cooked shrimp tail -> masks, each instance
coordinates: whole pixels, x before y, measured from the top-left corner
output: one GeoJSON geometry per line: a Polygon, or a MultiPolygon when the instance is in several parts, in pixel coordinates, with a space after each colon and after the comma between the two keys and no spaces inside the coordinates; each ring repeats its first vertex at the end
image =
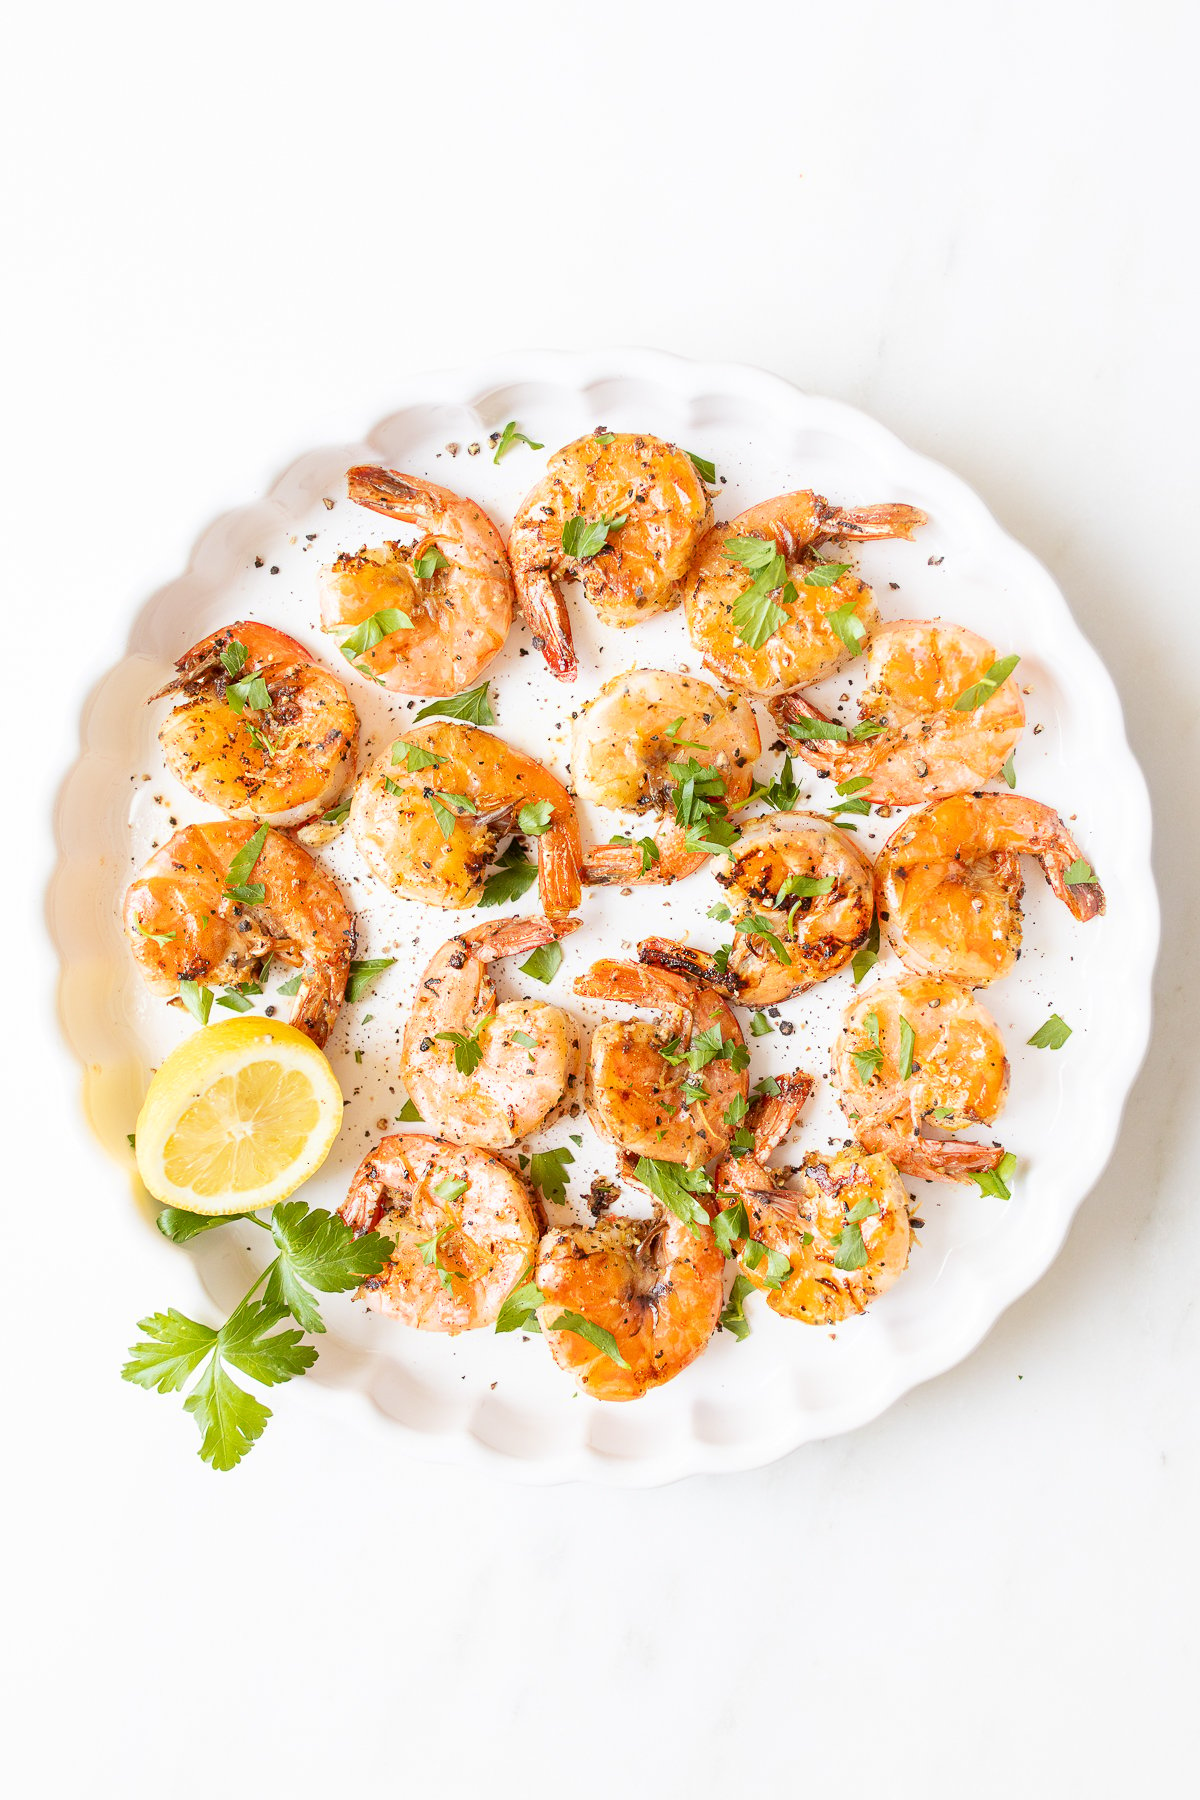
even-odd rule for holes
{"type": "Polygon", "coordinates": [[[754,1145],[750,1155],[761,1165],[765,1165],[774,1151],[792,1132],[799,1116],[815,1089],[815,1079],[805,1072],[798,1070],[777,1077],[778,1095],[762,1095],[751,1107],[746,1123],[754,1138],[754,1145]]]}
{"type": "Polygon", "coordinates": [[[824,536],[838,540],[913,539],[917,531],[927,523],[927,515],[919,509],[902,503],[887,503],[848,509],[833,507],[821,501],[824,512],[824,536]]]}
{"type": "Polygon", "coordinates": [[[737,1000],[741,985],[736,975],[720,967],[714,955],[691,946],[671,940],[654,937],[642,941],[639,947],[639,962],[652,968],[666,970],[684,976],[690,980],[722,990],[737,1000]]]}
{"type": "Polygon", "coordinates": [[[654,837],[654,853],[649,861],[638,843],[592,845],[586,852],[583,871],[585,883],[592,886],[609,885],[631,886],[644,885],[668,885],[698,872],[709,860],[708,851],[689,851],[686,847],[686,833],[673,825],[666,825],[654,837]]]}
{"type": "Polygon", "coordinates": [[[517,589],[517,606],[531,634],[534,649],[540,652],[551,672],[561,681],[572,682],[578,674],[578,659],[574,648],[569,609],[556,583],[545,569],[530,569],[524,575],[517,589]]]}

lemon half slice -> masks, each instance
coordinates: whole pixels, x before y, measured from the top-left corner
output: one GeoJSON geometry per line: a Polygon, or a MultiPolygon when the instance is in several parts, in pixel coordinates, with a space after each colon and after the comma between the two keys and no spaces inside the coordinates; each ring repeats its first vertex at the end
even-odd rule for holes
{"type": "Polygon", "coordinates": [[[303,1034],[289,1025],[267,1019],[241,1017],[199,1030],[167,1058],[153,1078],[136,1125],[136,1155],[140,1177],[156,1200],[194,1212],[213,1215],[256,1210],[281,1201],[321,1166],[340,1128],[344,1100],[326,1056],[303,1034]]]}

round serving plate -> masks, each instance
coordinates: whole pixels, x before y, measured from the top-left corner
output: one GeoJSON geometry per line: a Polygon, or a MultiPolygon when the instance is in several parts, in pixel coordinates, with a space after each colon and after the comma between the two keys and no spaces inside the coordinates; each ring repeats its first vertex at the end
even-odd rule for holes
{"type": "MultiPolygon", "coordinates": [[[[781,1320],[755,1295],[746,1342],[722,1332],[684,1375],[632,1405],[604,1405],[578,1393],[535,1335],[424,1335],[331,1297],[318,1362],[307,1379],[271,1396],[278,1429],[319,1429],[311,1413],[336,1404],[418,1457],[490,1464],[533,1483],[573,1478],[639,1484],[759,1464],[867,1421],[916,1384],[957,1363],[1053,1260],[1074,1213],[1107,1161],[1148,1036],[1158,911],[1150,871],[1148,794],[1126,742],[1115,688],[1049,575],[958,479],[849,406],[805,395],[769,373],[640,351],[514,354],[483,367],[404,383],[393,411],[360,442],[312,450],[294,462],[261,501],[216,520],[198,540],[188,568],[135,614],[126,657],[101,680],[84,713],[81,753],[62,790],[50,920],[61,956],[63,1029],[82,1065],[85,1112],[106,1151],[131,1169],[127,1140],[151,1072],[194,1023],[146,992],[124,940],[119,909],[129,876],[176,826],[212,815],[167,776],[155,736],[167,703],[147,704],[185,648],[236,619],[261,619],[299,638],[346,677],[363,723],[362,765],[398,734],[422,702],[388,694],[349,670],[319,626],[318,570],[337,553],[405,533],[346,499],[345,469],[377,460],[472,495],[504,529],[555,448],[592,428],[650,431],[716,463],[719,519],[783,490],[812,487],[838,503],[910,502],[930,516],[915,542],[866,544],[853,553],[886,618],[945,618],[975,628],[1005,654],[1017,650],[1029,721],[1016,758],[1018,789],[1059,809],[1105,884],[1107,916],[1080,928],[1030,870],[1024,952],[1013,974],[986,992],[1012,1060],[1011,1095],[996,1132],[1019,1159],[1010,1202],[982,1196],[974,1185],[908,1183],[922,1224],[906,1275],[862,1317],[829,1332],[781,1320]],[[1061,1052],[1035,1051],[1025,1041],[1052,1010],[1074,1028],[1061,1052]],[[517,446],[496,466],[489,441],[511,418],[545,449],[517,446]]],[[[397,959],[365,999],[344,1007],[328,1049],[348,1104],[341,1137],[302,1198],[335,1209],[362,1154],[395,1123],[405,1096],[396,1069],[400,1028],[420,970],[441,941],[491,912],[447,914],[386,894],[343,836],[321,855],[358,913],[358,955],[397,959]]],[[[581,673],[573,686],[552,679],[519,622],[488,672],[499,733],[569,780],[571,718],[610,675],[633,666],[701,670],[678,610],[626,632],[601,628],[577,590],[570,592],[581,673]]],[[[550,998],[593,1025],[607,1009],[573,997],[573,978],[598,956],[630,954],[649,932],[716,948],[728,931],[705,916],[720,893],[711,868],[672,888],[590,891],[551,988],[501,964],[500,991],[550,998]]],[[[790,1152],[841,1144],[847,1131],[828,1082],[830,1045],[853,987],[849,971],[778,1008],[771,1035],[752,1039],[751,1079],[801,1066],[821,1078],[790,1152]]],[[[263,1235],[233,1225],[198,1240],[191,1256],[211,1303],[227,1308],[253,1279],[263,1235]]],[[[574,1158],[568,1203],[549,1208],[555,1223],[574,1216],[594,1173],[612,1174],[613,1154],[581,1118],[565,1118],[521,1148],[567,1147],[574,1158]]],[[[147,1267],[147,1303],[188,1305],[189,1257],[169,1251],[175,1287],[165,1294],[152,1209],[144,1195],[120,1223],[147,1267]]],[[[831,785],[797,764],[804,806],[823,811],[835,801],[831,785]]],[[[584,838],[605,839],[630,821],[583,807],[584,838]]],[[[860,820],[859,842],[874,853],[902,815],[860,820]]],[[[761,779],[778,770],[781,747],[762,707],[761,779]]],[[[835,706],[860,684],[854,665],[817,693],[835,706]]],[[[866,983],[898,972],[887,950],[866,983]]],[[[536,888],[511,911],[536,911],[536,888]]]]}

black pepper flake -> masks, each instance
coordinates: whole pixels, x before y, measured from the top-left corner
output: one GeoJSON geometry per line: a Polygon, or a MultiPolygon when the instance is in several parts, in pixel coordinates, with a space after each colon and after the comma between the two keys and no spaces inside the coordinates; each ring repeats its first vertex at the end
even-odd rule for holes
{"type": "Polygon", "coordinates": [[[269,572],[273,575],[276,575],[280,572],[279,565],[271,565],[269,572]]]}
{"type": "Polygon", "coordinates": [[[264,559],[257,554],[254,559],[254,566],[257,568],[264,566],[264,559]]]}

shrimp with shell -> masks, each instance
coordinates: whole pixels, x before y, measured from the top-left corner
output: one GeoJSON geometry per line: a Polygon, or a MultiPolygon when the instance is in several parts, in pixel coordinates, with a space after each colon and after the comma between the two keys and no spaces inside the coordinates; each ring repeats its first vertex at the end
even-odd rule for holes
{"type": "Polygon", "coordinates": [[[608,808],[655,816],[668,821],[653,838],[631,842],[627,839],[591,847],[585,861],[585,880],[592,885],[669,883],[693,873],[707,862],[710,851],[688,847],[698,836],[682,819],[688,817],[687,782],[717,789],[716,803],[724,817],[742,805],[753,791],[753,766],[762,746],[751,703],[741,696],[727,696],[696,677],[668,671],[635,669],[610,678],[574,722],[572,769],[577,796],[608,808]]]}
{"type": "Polygon", "coordinates": [[[366,1156],[355,1173],[339,1215],[358,1235],[375,1229],[395,1244],[391,1260],[357,1290],[356,1296],[370,1308],[416,1329],[452,1334],[493,1326],[509,1293],[529,1277],[544,1222],[539,1204],[525,1182],[503,1159],[485,1149],[449,1143],[425,1134],[393,1134],[382,1139],[366,1156]]]}
{"type": "Polygon", "coordinates": [[[495,960],[522,954],[567,935],[579,921],[513,918],[485,923],[449,940],[438,951],[423,973],[404,1030],[399,1064],[405,1085],[423,1120],[441,1137],[490,1149],[506,1148],[553,1119],[571,1099],[582,1066],[580,1030],[564,1011],[542,1000],[510,1000],[499,1003],[488,971],[495,960]]]}
{"type": "Polygon", "coordinates": [[[668,966],[652,966],[651,957],[671,958],[673,947],[650,939],[640,949],[647,959],[636,964],[603,958],[575,982],[576,994],[648,1010],[653,1019],[607,1020],[592,1033],[585,1102],[591,1123],[599,1134],[630,1154],[697,1167],[724,1153],[747,1096],[749,1055],[739,1026],[726,998],[718,990],[668,966]]]}
{"type": "Polygon", "coordinates": [[[259,980],[271,961],[303,971],[290,1022],[320,1046],[326,1042],[342,1002],[354,946],[354,920],[336,884],[303,848],[276,830],[238,821],[222,821],[183,827],[155,851],[126,893],[124,927],[143,976],[154,993],[177,997],[183,980],[207,987],[228,987],[259,980]]]}
{"type": "Polygon", "coordinates": [[[848,565],[822,558],[817,547],[828,541],[911,538],[926,521],[924,513],[903,503],[841,509],[810,490],[777,495],[710,529],[696,552],[687,580],[684,602],[687,630],[707,669],[733,689],[766,697],[813,684],[839,669],[878,621],[873,594],[848,565]]]}
{"type": "MultiPolygon", "coordinates": [[[[723,1301],[724,1260],[708,1223],[686,1223],[669,1210],[657,1205],[649,1219],[609,1215],[590,1227],[575,1226],[550,1229],[539,1246],[534,1280],[544,1300],[537,1312],[539,1324],[556,1363],[594,1400],[630,1401],[676,1377],[703,1352],[715,1331],[723,1301]],[[576,1328],[580,1320],[606,1334],[619,1356],[576,1328]]],[[[636,1187],[627,1158],[622,1163],[624,1181],[636,1187]]]]}
{"type": "Polygon", "coordinates": [[[350,468],[347,478],[350,499],[379,514],[418,527],[422,534],[413,545],[394,541],[341,554],[322,574],[322,623],[339,641],[354,666],[390,690],[432,697],[456,696],[476,683],[506,641],[514,613],[514,587],[503,538],[478,503],[424,479],[370,464],[350,468]]]}
{"type": "Polygon", "coordinates": [[[769,1167],[769,1157],[791,1130],[812,1088],[811,1078],[799,1071],[778,1079],[779,1094],[755,1101],[746,1121],[754,1146],[747,1154],[727,1158],[717,1171],[716,1189],[728,1212],[741,1207],[746,1231],[735,1238],[739,1270],[752,1285],[766,1292],[768,1306],[780,1316],[812,1325],[833,1326],[859,1314],[896,1282],[907,1266],[911,1240],[909,1198],[892,1163],[885,1156],[854,1149],[829,1155],[810,1151],[787,1176],[769,1167]]]}
{"type": "Polygon", "coordinates": [[[536,835],[540,894],[545,914],[561,920],[577,908],[581,897],[582,854],[574,802],[567,790],[539,762],[480,728],[447,718],[412,725],[367,769],[356,787],[348,822],[351,837],[373,873],[391,889],[417,901],[448,909],[467,908],[480,902],[488,867],[502,838],[521,832],[536,835]]]}
{"type": "Polygon", "coordinates": [[[908,975],[878,982],[849,1005],[832,1056],[841,1105],[863,1150],[885,1156],[903,1173],[929,1180],[969,1180],[973,1174],[997,1169],[1006,1155],[1002,1147],[935,1135],[991,1125],[1004,1107],[1010,1071],[1000,1032],[990,1013],[959,984],[931,976],[908,975]]]}
{"type": "Polygon", "coordinates": [[[801,693],[790,693],[771,701],[771,712],[807,764],[838,782],[865,782],[860,797],[878,804],[910,805],[976,789],[999,776],[1024,731],[1024,701],[1012,673],[1018,658],[998,663],[995,649],[987,640],[961,626],[939,621],[898,621],[875,629],[866,656],[865,685],[859,697],[860,720],[850,727],[828,719],[801,693]]]}
{"type": "Polygon", "coordinates": [[[208,636],[177,659],[175,677],[152,698],[172,697],[176,705],[159,728],[159,740],[169,769],[192,794],[234,818],[283,828],[303,825],[333,806],[353,779],[358,745],[358,718],[343,682],[317,662],[301,643],[272,627],[241,620],[208,636]]]}
{"type": "Polygon", "coordinates": [[[569,612],[559,585],[577,579],[603,624],[625,628],[677,605],[692,555],[713,514],[709,493],[690,456],[675,446],[643,433],[594,433],[570,443],[551,457],[544,476],[519,506],[508,542],[519,607],[551,671],[562,680],[574,680],[578,670],[569,612]]]}
{"type": "Polygon", "coordinates": [[[1014,967],[1022,942],[1022,855],[1038,860],[1054,893],[1078,922],[1086,922],[1104,913],[1104,892],[1059,815],[1050,807],[1014,793],[952,796],[910,813],[884,844],[875,866],[878,912],[890,942],[910,969],[953,979],[975,988],[994,981],[1014,967]]]}

